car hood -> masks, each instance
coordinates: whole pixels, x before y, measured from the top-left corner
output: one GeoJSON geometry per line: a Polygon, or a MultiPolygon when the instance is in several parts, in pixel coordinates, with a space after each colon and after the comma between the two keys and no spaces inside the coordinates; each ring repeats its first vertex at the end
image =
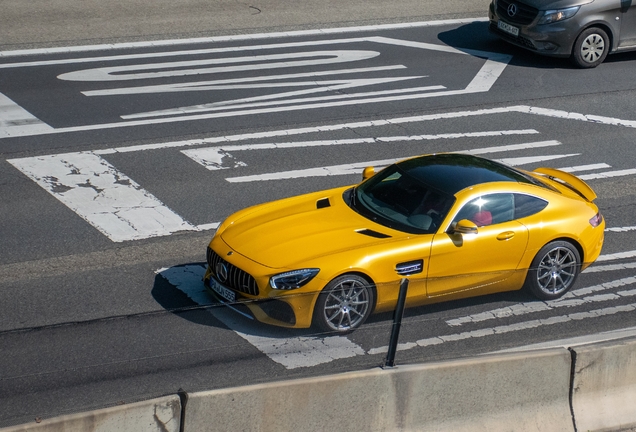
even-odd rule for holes
{"type": "Polygon", "coordinates": [[[535,8],[539,10],[550,10],[566,8],[575,6],[579,6],[593,2],[593,0],[522,0],[521,2],[535,8]]]}
{"type": "Polygon", "coordinates": [[[220,235],[223,241],[236,252],[260,264],[271,268],[288,269],[313,265],[309,262],[322,256],[389,241],[397,235],[403,238],[405,234],[377,224],[358,214],[345,203],[342,195],[346,188],[340,188],[333,190],[305,195],[256,206],[239,213],[236,218],[232,219],[220,235]]]}

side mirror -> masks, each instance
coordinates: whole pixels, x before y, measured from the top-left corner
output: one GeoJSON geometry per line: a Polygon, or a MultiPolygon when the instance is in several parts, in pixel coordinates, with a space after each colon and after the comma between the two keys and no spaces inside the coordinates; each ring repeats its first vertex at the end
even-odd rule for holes
{"type": "Polygon", "coordinates": [[[363,177],[363,181],[371,177],[375,174],[375,169],[373,166],[369,166],[365,168],[364,168],[362,176],[363,177]]]}
{"type": "Polygon", "coordinates": [[[467,219],[461,219],[456,225],[453,230],[453,233],[464,234],[475,234],[478,232],[478,228],[475,223],[467,219]]]}

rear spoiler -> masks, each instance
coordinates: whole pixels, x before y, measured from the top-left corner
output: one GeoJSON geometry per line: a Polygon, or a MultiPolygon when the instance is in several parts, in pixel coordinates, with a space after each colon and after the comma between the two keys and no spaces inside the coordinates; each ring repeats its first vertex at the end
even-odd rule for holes
{"type": "Polygon", "coordinates": [[[536,168],[534,172],[545,175],[551,179],[561,183],[573,190],[586,199],[591,202],[598,197],[589,185],[577,177],[569,173],[557,169],[549,168],[536,168]]]}

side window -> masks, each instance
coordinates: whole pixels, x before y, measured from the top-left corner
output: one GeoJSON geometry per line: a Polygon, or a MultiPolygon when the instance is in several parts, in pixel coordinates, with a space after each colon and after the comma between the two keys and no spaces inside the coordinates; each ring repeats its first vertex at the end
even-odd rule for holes
{"type": "Polygon", "coordinates": [[[469,219],[478,226],[483,226],[510,221],[515,217],[515,207],[513,194],[509,193],[495,194],[485,195],[475,199],[466,204],[458,213],[453,222],[457,222],[462,219],[469,219]]]}
{"type": "Polygon", "coordinates": [[[515,219],[519,219],[525,217],[530,216],[539,212],[547,206],[548,202],[536,197],[520,194],[515,194],[515,219]]]}

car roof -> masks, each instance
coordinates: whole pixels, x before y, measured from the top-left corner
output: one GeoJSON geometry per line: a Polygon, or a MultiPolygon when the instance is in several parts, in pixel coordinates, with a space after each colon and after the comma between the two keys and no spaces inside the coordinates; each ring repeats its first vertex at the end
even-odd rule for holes
{"type": "Polygon", "coordinates": [[[466,154],[443,153],[422,156],[406,160],[398,163],[399,168],[419,181],[447,194],[454,195],[467,187],[485,183],[505,181],[519,183],[533,183],[518,171],[499,162],[466,154]]]}

